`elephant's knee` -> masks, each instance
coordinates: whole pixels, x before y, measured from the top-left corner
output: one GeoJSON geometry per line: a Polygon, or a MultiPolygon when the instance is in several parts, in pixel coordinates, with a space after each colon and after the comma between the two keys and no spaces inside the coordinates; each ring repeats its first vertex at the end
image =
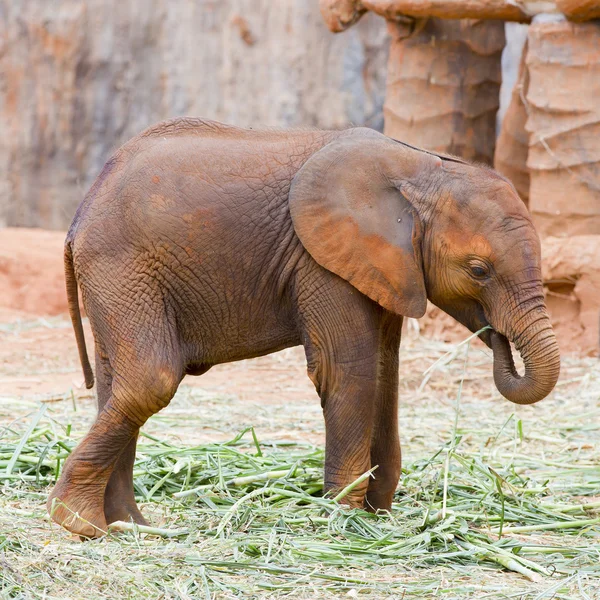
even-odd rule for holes
{"type": "Polygon", "coordinates": [[[152,402],[156,412],[167,406],[177,390],[181,378],[177,376],[172,369],[164,367],[160,367],[155,369],[149,382],[146,388],[148,400],[152,402]]]}
{"type": "Polygon", "coordinates": [[[129,420],[139,427],[151,416],[157,413],[168,405],[175,394],[181,378],[173,369],[163,366],[148,368],[144,373],[137,376],[117,380],[113,385],[113,400],[110,404],[115,407],[129,420]]]}

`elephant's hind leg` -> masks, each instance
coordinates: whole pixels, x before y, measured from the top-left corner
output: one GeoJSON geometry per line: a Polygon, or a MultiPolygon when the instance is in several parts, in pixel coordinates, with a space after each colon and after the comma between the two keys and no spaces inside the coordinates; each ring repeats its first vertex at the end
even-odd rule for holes
{"type": "Polygon", "coordinates": [[[108,521],[105,511],[105,494],[110,482],[109,499],[115,499],[115,506],[108,507],[115,512],[108,516],[125,515],[122,500],[127,511],[127,500],[131,499],[129,469],[135,450],[135,440],[139,429],[148,418],[166,406],[174,395],[183,374],[183,368],[179,357],[164,356],[164,349],[174,349],[172,341],[153,339],[151,345],[125,348],[112,362],[113,372],[110,394],[91,429],[66,462],[60,478],[48,500],[48,508],[54,521],[76,534],[87,537],[97,537],[106,532],[108,521]]]}
{"type": "MultiPolygon", "coordinates": [[[[104,496],[104,514],[107,525],[116,521],[131,521],[143,525],[147,524],[136,503],[134,496],[133,473],[138,433],[137,431],[117,460],[107,485],[104,496]]],[[[97,350],[96,355],[96,374],[98,405],[98,415],[103,410],[110,397],[112,387],[113,375],[111,366],[107,357],[102,358],[97,350]]]]}

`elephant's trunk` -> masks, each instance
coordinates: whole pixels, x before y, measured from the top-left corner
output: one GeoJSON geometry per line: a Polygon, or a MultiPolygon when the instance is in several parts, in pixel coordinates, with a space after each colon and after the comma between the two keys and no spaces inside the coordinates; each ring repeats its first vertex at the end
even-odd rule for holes
{"type": "Polygon", "coordinates": [[[502,395],[514,403],[523,405],[532,404],[541,400],[551,392],[557,382],[560,370],[560,359],[558,345],[544,306],[529,312],[528,324],[522,325],[522,330],[515,332],[507,332],[523,359],[526,373],[522,376],[516,371],[509,342],[505,336],[495,331],[490,334],[494,359],[493,373],[496,386],[502,395]]]}

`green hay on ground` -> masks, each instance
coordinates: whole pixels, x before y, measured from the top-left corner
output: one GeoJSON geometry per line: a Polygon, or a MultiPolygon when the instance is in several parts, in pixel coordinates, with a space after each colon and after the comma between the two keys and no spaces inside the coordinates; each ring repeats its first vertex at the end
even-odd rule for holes
{"type": "MultiPolygon", "coordinates": [[[[508,569],[531,581],[558,584],[554,599],[574,581],[587,582],[600,577],[600,502],[585,502],[591,483],[600,481],[600,467],[583,463],[563,464],[561,492],[553,494],[548,486],[548,473],[557,466],[550,462],[512,452],[505,460],[489,459],[489,448],[476,451],[463,447],[460,429],[452,440],[428,458],[405,466],[391,514],[375,515],[359,510],[347,510],[333,499],[322,496],[323,449],[309,445],[260,443],[253,430],[245,430],[228,443],[181,447],[146,436],[141,439],[135,469],[136,492],[141,503],[157,503],[166,513],[166,530],[154,532],[166,539],[137,531],[109,534],[108,539],[73,547],[80,558],[101,554],[103,569],[112,563],[109,548],[118,545],[119,565],[129,571],[147,574],[146,591],[129,597],[141,597],[156,585],[156,593],[185,584],[189,597],[210,597],[218,591],[245,598],[259,590],[289,592],[314,584],[330,592],[372,593],[377,597],[428,594],[426,582],[390,581],[378,572],[390,567],[408,575],[443,567],[460,571],[475,566],[490,570],[508,569]],[[163,580],[156,582],[150,572],[155,562],[163,580]],[[171,582],[163,581],[169,571],[171,582]]],[[[21,435],[8,429],[0,440],[0,479],[6,492],[16,498],[46,492],[75,443],[63,429],[43,423],[36,415],[32,422],[41,421],[21,435]]],[[[5,563],[0,591],[6,597],[17,597],[45,587],[30,576],[23,578],[12,565],[21,554],[45,553],[28,542],[26,532],[4,530],[0,536],[0,558],[5,563]]],[[[512,426],[517,447],[522,424],[512,426]]]]}

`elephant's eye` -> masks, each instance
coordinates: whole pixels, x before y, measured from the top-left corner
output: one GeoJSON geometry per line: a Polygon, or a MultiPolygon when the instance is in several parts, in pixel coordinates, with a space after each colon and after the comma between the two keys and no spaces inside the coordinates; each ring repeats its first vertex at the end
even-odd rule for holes
{"type": "Polygon", "coordinates": [[[469,265],[470,271],[473,276],[478,279],[483,279],[489,275],[489,267],[483,263],[479,262],[474,262],[469,265]]]}

